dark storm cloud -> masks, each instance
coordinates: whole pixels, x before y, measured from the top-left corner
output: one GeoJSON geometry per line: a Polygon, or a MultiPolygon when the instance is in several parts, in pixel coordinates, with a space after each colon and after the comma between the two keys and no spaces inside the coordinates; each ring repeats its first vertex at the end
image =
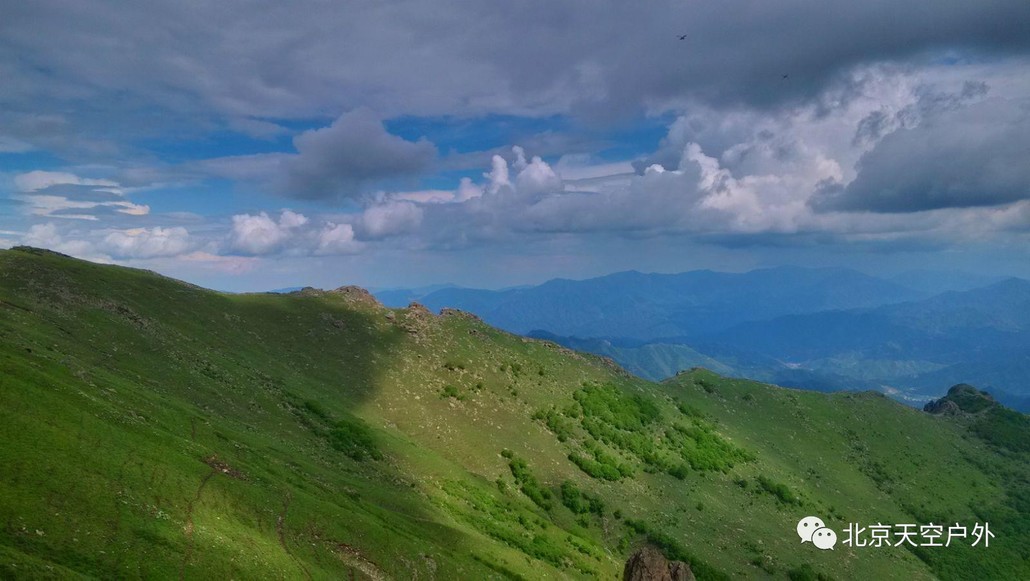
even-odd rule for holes
{"type": "Polygon", "coordinates": [[[295,153],[273,153],[226,157],[203,160],[192,165],[189,171],[251,183],[272,193],[292,198],[314,200],[340,200],[357,197],[371,190],[398,184],[402,180],[419,176],[428,170],[438,155],[435,145],[423,138],[416,141],[409,141],[388,132],[377,115],[366,107],[342,115],[329,126],[302,132],[293,139],[295,153]]]}
{"type": "Polygon", "coordinates": [[[293,140],[297,154],[287,158],[283,165],[285,170],[283,192],[294,197],[315,199],[336,196],[349,196],[360,192],[363,185],[396,178],[415,175],[426,169],[437,154],[435,146],[424,139],[414,142],[405,140],[387,132],[379,118],[369,109],[360,109],[342,116],[328,127],[302,133],[293,140]]]}
{"type": "Polygon", "coordinates": [[[254,118],[291,118],[321,115],[368,106],[389,117],[401,114],[543,113],[576,110],[603,116],[670,99],[696,98],[715,103],[774,105],[815,96],[851,66],[863,62],[907,59],[929,51],[954,48],[987,53],[1024,53],[1030,46],[1030,4],[1024,0],[955,0],[779,2],[710,0],[637,3],[542,0],[502,3],[459,0],[428,2],[166,2],[141,4],[72,0],[7,3],[0,29],[0,67],[6,81],[0,100],[12,110],[57,106],[63,102],[91,100],[93,109],[102,108],[102,99],[131,94],[150,105],[186,113],[215,112],[245,125],[254,118]]]}
{"type": "Polygon", "coordinates": [[[899,129],[887,135],[859,160],[857,177],[845,186],[838,184],[827,185],[813,197],[812,204],[817,210],[860,211],[899,213],[938,209],[1001,205],[1030,198],[1030,100],[989,99],[965,107],[949,108],[926,118],[916,127],[899,129]]]}

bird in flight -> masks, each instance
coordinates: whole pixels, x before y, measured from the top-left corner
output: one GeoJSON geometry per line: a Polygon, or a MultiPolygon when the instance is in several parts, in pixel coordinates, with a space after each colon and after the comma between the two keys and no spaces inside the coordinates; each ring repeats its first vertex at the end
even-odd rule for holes
{"type": "Polygon", "coordinates": [[[686,39],[688,35],[684,34],[683,35],[679,35],[679,40],[681,40],[681,41],[686,39]]]}
{"type": "Polygon", "coordinates": [[[783,74],[782,77],[783,80],[785,80],[789,78],[789,74],[783,74]]]}

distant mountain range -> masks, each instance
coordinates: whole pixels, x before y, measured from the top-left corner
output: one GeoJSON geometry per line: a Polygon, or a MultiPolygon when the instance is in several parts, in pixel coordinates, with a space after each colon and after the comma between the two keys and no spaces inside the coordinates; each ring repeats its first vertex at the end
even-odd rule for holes
{"type": "Polygon", "coordinates": [[[935,393],[941,383],[973,382],[993,392],[1000,401],[1023,408],[1030,393],[1030,282],[1020,279],[1009,279],[983,288],[960,292],[949,292],[923,300],[871,308],[778,317],[767,321],[745,323],[705,338],[709,342],[728,345],[746,352],[759,353],[808,369],[830,371],[849,377],[858,377],[910,388],[927,395],[935,393]]]}
{"type": "Polygon", "coordinates": [[[439,284],[415,288],[404,288],[372,289],[372,291],[379,300],[386,306],[393,308],[400,308],[405,307],[412,302],[416,301],[429,294],[447,289],[455,288],[457,285],[449,284],[439,284]]]}
{"type": "Polygon", "coordinates": [[[568,347],[611,357],[633,373],[658,381],[688,367],[703,366],[721,373],[820,391],[878,389],[915,404],[940,395],[941,386],[962,382],[975,383],[993,392],[1000,401],[1023,410],[1030,406],[1030,282],[917,270],[888,281],[847,269],[782,267],[741,273],[698,271],[679,274],[620,273],[581,281],[558,279],[533,287],[500,291],[448,287],[412,297],[431,309],[456,308],[475,313],[488,323],[514,332],[552,340],[568,347]],[[931,294],[928,289],[969,287],[987,280],[988,286],[931,294]]]}
{"type": "Polygon", "coordinates": [[[845,269],[812,269],[793,267],[781,267],[741,273],[696,271],[679,274],[648,274],[631,271],[580,281],[555,279],[534,287],[500,291],[448,287],[417,299],[432,310],[448,307],[474,312],[490,324],[518,333],[541,329],[564,336],[652,339],[668,337],[695,337],[727,329],[744,322],[764,320],[783,315],[809,313],[825,310],[875,306],[920,298],[926,295],[895,283],[845,269]]]}

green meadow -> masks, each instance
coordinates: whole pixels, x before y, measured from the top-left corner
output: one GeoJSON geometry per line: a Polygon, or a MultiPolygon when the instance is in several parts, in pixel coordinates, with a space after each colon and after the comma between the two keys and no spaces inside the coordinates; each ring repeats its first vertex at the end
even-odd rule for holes
{"type": "Polygon", "coordinates": [[[358,288],[273,294],[222,294],[139,270],[94,264],[24,247],[0,252],[0,576],[7,578],[502,579],[619,578],[631,551],[647,542],[690,564],[698,579],[1030,579],[1030,430],[1026,416],[1000,408],[975,391],[955,391],[956,414],[936,415],[909,408],[874,393],[814,393],[722,377],[700,368],[658,384],[632,377],[607,360],[502,332],[456,310],[437,316],[421,308],[387,309],[358,288]],[[794,533],[798,519],[814,514],[839,531],[850,523],[991,523],[991,546],[848,548],[820,551],[794,533]]]}

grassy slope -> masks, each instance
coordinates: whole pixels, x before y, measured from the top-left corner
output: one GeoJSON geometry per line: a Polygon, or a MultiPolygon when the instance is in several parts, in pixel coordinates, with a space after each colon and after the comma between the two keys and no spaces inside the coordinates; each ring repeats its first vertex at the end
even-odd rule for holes
{"type": "Polygon", "coordinates": [[[693,371],[659,386],[626,376],[599,360],[505,334],[463,316],[435,317],[415,309],[391,310],[366,302],[358,292],[225,296],[140,271],[94,265],[46,253],[3,251],[0,255],[0,526],[0,574],[168,577],[302,577],[441,578],[617,576],[627,552],[647,534],[673,554],[692,559],[699,577],[784,576],[806,563],[835,578],[960,577],[977,567],[998,578],[1028,576],[1026,512],[1009,506],[1029,471],[1024,453],[997,451],[970,435],[963,421],[929,416],[875,396],[807,394],[693,371]],[[842,527],[849,520],[896,522],[976,521],[980,515],[1010,526],[986,551],[950,548],[920,557],[903,549],[813,551],[798,544],[793,524],[813,512],[842,527]],[[614,481],[590,477],[568,457],[593,458],[590,448],[633,474],[614,481]],[[563,502],[560,487],[566,480],[588,496],[563,502]],[[761,487],[759,477],[788,488],[783,499],[761,487]],[[640,456],[639,441],[659,456],[640,456]]]}

